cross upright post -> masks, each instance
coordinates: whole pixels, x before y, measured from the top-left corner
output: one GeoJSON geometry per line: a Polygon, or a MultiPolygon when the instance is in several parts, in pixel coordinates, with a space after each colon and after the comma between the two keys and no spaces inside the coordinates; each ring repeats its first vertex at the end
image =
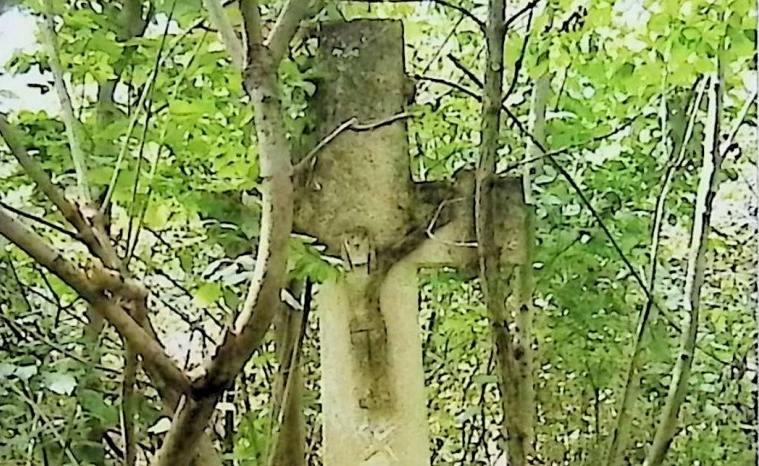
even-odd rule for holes
{"type": "MultiPolygon", "coordinates": [[[[324,466],[424,466],[430,463],[428,427],[419,324],[418,269],[451,266],[476,271],[473,211],[474,175],[463,171],[454,182],[413,183],[410,172],[406,120],[391,118],[404,112],[408,98],[409,80],[404,71],[404,48],[402,22],[393,20],[358,20],[327,25],[320,33],[318,66],[324,75],[314,99],[318,135],[323,139],[351,118],[360,123],[393,121],[366,131],[348,130],[341,132],[314,158],[308,171],[297,178],[295,230],[315,237],[326,246],[327,254],[343,257],[345,272],[338,281],[321,285],[315,299],[320,321],[324,458],[324,466]]],[[[502,207],[497,230],[505,261],[519,260],[523,237],[519,233],[525,220],[521,184],[513,178],[496,181],[494,189],[502,207]]]]}

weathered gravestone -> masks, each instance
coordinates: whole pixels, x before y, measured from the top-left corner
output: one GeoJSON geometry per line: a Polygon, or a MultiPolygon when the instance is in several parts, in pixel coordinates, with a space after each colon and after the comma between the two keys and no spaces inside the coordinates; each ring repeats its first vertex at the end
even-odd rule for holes
{"type": "MultiPolygon", "coordinates": [[[[327,249],[328,254],[343,257],[346,272],[338,282],[322,285],[315,299],[320,318],[321,342],[324,461],[325,466],[362,466],[367,465],[424,466],[430,463],[424,380],[418,318],[419,298],[417,271],[422,267],[452,266],[475,271],[476,251],[473,242],[473,173],[462,172],[453,183],[412,183],[407,148],[406,121],[400,118],[367,131],[346,130],[335,137],[312,162],[312,166],[297,177],[296,230],[316,237],[327,249]]],[[[352,118],[362,123],[390,120],[404,111],[408,98],[409,81],[404,71],[404,48],[402,22],[392,20],[360,20],[326,26],[320,32],[319,66],[325,74],[313,103],[321,139],[352,118]]],[[[523,261],[520,233],[525,220],[520,183],[506,178],[495,183],[493,194],[497,199],[498,239],[505,264],[523,261]]]]}

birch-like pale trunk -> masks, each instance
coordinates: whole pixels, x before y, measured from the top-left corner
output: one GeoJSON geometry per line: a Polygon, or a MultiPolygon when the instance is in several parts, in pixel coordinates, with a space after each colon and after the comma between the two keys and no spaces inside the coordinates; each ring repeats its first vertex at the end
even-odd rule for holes
{"type": "Polygon", "coordinates": [[[671,384],[652,445],[647,454],[644,466],[660,466],[665,456],[676,430],[679,411],[686,394],[696,343],[698,326],[701,291],[704,280],[706,250],[713,202],[718,186],[718,178],[722,160],[719,141],[722,104],[722,75],[720,69],[712,79],[708,89],[708,107],[705,133],[703,162],[697,194],[685,281],[685,307],[688,317],[687,324],[683,326],[682,340],[678,358],[673,371],[671,384]]]}
{"type": "Polygon", "coordinates": [[[515,268],[516,303],[516,328],[515,355],[522,354],[517,360],[520,406],[523,413],[521,430],[525,433],[525,455],[532,455],[534,447],[534,431],[536,411],[534,380],[534,357],[532,332],[534,311],[533,301],[534,287],[533,264],[534,259],[535,229],[534,201],[532,191],[532,178],[539,171],[541,164],[539,160],[543,152],[539,145],[545,147],[545,116],[547,99],[550,88],[550,75],[546,74],[537,79],[533,87],[529,119],[529,131],[535,138],[529,140],[525,153],[525,160],[534,160],[535,162],[524,164],[522,179],[526,211],[524,228],[525,244],[524,261],[515,268]]]}
{"type": "Polygon", "coordinates": [[[225,14],[223,5],[217,0],[203,0],[203,4],[209,14],[211,24],[214,25],[224,46],[229,54],[235,68],[242,70],[245,66],[245,53],[243,49],[243,45],[238,38],[227,15],[225,14]]]}
{"type": "MultiPolygon", "coordinates": [[[[606,466],[620,466],[624,459],[624,454],[630,442],[630,425],[640,382],[640,369],[643,362],[644,338],[650,322],[654,320],[658,311],[654,304],[654,293],[662,223],[664,216],[666,203],[673,179],[685,158],[686,150],[694,130],[696,119],[706,85],[708,81],[704,80],[687,113],[688,121],[683,139],[679,144],[673,144],[671,160],[666,170],[661,183],[662,189],[657,199],[652,230],[652,237],[650,249],[650,260],[647,286],[649,291],[649,297],[646,302],[640,316],[633,346],[633,352],[628,368],[620,409],[616,416],[614,428],[611,435],[611,442],[606,455],[606,466]]],[[[666,120],[666,112],[663,111],[662,121],[663,131],[666,120]]]]}

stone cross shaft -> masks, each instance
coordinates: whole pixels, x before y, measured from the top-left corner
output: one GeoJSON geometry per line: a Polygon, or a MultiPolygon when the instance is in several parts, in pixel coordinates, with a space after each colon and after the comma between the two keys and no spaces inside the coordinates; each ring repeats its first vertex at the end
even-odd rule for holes
{"type": "MultiPolygon", "coordinates": [[[[366,131],[348,129],[338,135],[314,158],[307,172],[297,176],[296,231],[316,237],[326,248],[328,254],[343,258],[346,271],[337,282],[322,285],[315,299],[320,317],[324,466],[426,466],[430,461],[421,343],[419,331],[418,269],[449,266],[476,271],[476,249],[473,245],[473,173],[461,172],[453,182],[413,183],[410,172],[406,120],[399,119],[366,131]]],[[[318,138],[324,138],[353,117],[361,124],[391,119],[405,111],[410,81],[404,72],[404,48],[402,22],[393,20],[358,20],[323,26],[319,39],[318,66],[323,75],[313,102],[318,138]]],[[[517,180],[505,179],[494,183],[493,195],[498,196],[497,229],[503,259],[520,261],[518,255],[520,236],[513,234],[524,220],[521,186],[517,180]]]]}

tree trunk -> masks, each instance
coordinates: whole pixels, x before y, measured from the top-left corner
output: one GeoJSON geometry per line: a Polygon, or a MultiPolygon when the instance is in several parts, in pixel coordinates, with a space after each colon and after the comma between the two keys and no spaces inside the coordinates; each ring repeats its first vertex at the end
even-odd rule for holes
{"type": "Polygon", "coordinates": [[[303,381],[300,363],[300,354],[307,317],[304,310],[297,310],[283,304],[279,313],[275,318],[276,350],[279,366],[274,386],[274,409],[272,414],[275,431],[273,438],[273,452],[270,462],[270,466],[305,466],[305,431],[302,401],[303,381]]]}
{"type": "Polygon", "coordinates": [[[672,382],[653,442],[645,461],[644,466],[659,466],[662,462],[676,431],[678,414],[686,393],[693,359],[698,327],[701,289],[704,281],[705,259],[713,200],[716,194],[722,158],[719,145],[720,121],[722,106],[722,77],[720,69],[709,84],[708,98],[709,102],[704,143],[704,157],[700,181],[696,197],[696,203],[686,275],[685,291],[686,301],[685,306],[688,316],[687,325],[683,326],[683,331],[680,351],[672,375],[672,382]]]}
{"type": "MultiPolygon", "coordinates": [[[[539,160],[542,150],[531,140],[525,154],[526,160],[538,160],[526,164],[522,180],[525,203],[525,223],[517,232],[524,234],[524,260],[516,266],[516,304],[515,317],[516,327],[515,356],[520,355],[517,359],[519,383],[520,405],[524,413],[520,430],[525,433],[525,456],[533,455],[534,443],[534,427],[536,414],[534,380],[534,358],[532,328],[534,311],[533,304],[534,283],[533,270],[535,235],[534,201],[531,190],[532,178],[542,165],[539,160]]],[[[550,90],[550,76],[546,74],[538,79],[534,85],[530,111],[529,130],[539,144],[545,146],[545,116],[547,97],[550,90]]]]}
{"type": "MultiPolygon", "coordinates": [[[[630,441],[630,425],[638,391],[641,376],[640,371],[643,362],[644,338],[649,325],[655,318],[657,314],[657,309],[654,305],[654,293],[656,281],[657,264],[662,222],[664,217],[666,202],[674,175],[686,157],[686,149],[690,144],[704,90],[703,85],[701,91],[694,97],[688,113],[684,107],[676,115],[688,116],[688,122],[683,133],[679,135],[679,139],[673,139],[671,160],[662,180],[662,189],[658,197],[653,222],[648,284],[650,296],[644,306],[638,324],[633,347],[633,351],[627,373],[620,409],[617,415],[606,460],[607,466],[617,466],[623,463],[625,451],[630,441]]],[[[678,134],[673,132],[674,137],[678,134]]]]}
{"type": "Polygon", "coordinates": [[[514,264],[501,264],[501,252],[496,239],[495,211],[497,203],[494,198],[495,170],[499,141],[501,122],[504,42],[505,36],[505,0],[490,0],[486,31],[487,52],[483,96],[480,155],[476,175],[474,211],[477,243],[478,247],[480,284],[489,314],[494,340],[504,418],[503,435],[507,440],[509,466],[522,466],[527,465],[527,454],[530,450],[529,435],[526,430],[528,414],[522,403],[524,396],[520,391],[523,385],[519,380],[519,361],[522,357],[515,348],[512,324],[514,320],[506,303],[514,288],[514,264]]]}

